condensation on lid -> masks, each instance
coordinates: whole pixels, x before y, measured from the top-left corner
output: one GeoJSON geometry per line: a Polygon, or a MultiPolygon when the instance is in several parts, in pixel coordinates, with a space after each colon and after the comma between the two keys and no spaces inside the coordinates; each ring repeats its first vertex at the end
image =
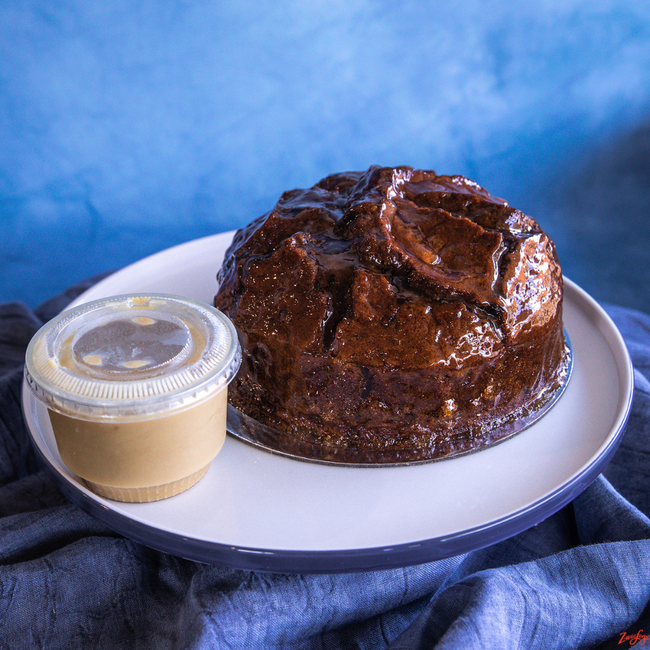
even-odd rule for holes
{"type": "Polygon", "coordinates": [[[27,382],[38,398],[52,408],[66,413],[109,418],[145,415],[189,405],[228,384],[236,373],[241,362],[241,352],[235,328],[226,316],[211,306],[176,296],[159,294],[155,295],[123,295],[95,301],[65,312],[41,328],[27,347],[25,373],[27,382]]]}

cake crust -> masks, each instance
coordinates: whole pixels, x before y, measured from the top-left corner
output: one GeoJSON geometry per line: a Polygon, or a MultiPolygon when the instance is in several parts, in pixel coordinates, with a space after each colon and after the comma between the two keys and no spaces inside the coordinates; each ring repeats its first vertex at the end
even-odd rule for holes
{"type": "Polygon", "coordinates": [[[395,168],[379,167],[328,176],[311,188],[283,193],[275,208],[236,233],[218,275],[219,289],[213,304],[234,320],[245,352],[241,370],[230,387],[230,401],[237,409],[273,430],[275,448],[294,455],[358,463],[406,462],[435,459],[482,448],[510,435],[555,397],[568,373],[568,351],[562,328],[562,275],[554,244],[535,221],[462,176],[445,176],[404,166],[395,168]]]}

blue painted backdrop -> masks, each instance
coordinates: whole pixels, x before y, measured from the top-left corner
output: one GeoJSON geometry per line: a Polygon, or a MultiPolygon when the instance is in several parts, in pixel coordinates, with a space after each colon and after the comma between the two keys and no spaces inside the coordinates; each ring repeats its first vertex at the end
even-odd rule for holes
{"type": "Polygon", "coordinates": [[[222,1],[143,0],[139,2],[76,0],[58,2],[5,0],[0,9],[0,300],[20,299],[32,306],[90,275],[121,266],[181,241],[241,226],[272,207],[282,190],[311,185],[329,173],[381,164],[402,164],[467,175],[538,219],[556,241],[566,273],[600,299],[649,309],[650,183],[650,3],[627,0],[540,0],[528,2],[332,0],[222,1]]]}

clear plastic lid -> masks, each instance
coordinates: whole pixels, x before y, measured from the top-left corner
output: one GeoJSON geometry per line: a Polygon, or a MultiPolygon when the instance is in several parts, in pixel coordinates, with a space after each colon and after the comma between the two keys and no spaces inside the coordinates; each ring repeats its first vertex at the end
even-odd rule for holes
{"type": "Polygon", "coordinates": [[[235,327],[226,316],[211,306],[176,296],[139,294],[110,297],[85,304],[65,312],[43,326],[31,340],[26,353],[25,376],[30,389],[50,408],[67,414],[96,419],[146,417],[172,409],[188,407],[227,385],[234,377],[241,363],[241,350],[235,327]]]}

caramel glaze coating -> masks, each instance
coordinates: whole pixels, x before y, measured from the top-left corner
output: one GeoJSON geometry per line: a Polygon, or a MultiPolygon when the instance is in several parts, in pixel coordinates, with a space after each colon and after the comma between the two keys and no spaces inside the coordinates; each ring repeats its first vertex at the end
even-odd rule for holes
{"type": "Polygon", "coordinates": [[[535,221],[462,176],[442,176],[404,166],[330,175],[310,189],[284,192],[275,208],[236,233],[217,278],[220,284],[214,305],[232,318],[242,337],[244,363],[229,389],[233,406],[279,432],[271,446],[294,454],[355,463],[380,463],[434,459],[483,447],[515,431],[516,421],[529,416],[554,397],[567,371],[567,355],[562,324],[562,275],[553,243],[535,221]]]}

